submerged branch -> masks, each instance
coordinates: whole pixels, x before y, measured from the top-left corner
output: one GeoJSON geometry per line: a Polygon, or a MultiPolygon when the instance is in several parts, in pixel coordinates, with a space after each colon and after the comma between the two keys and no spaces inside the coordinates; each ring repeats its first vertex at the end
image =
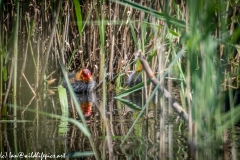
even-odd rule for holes
{"type": "MultiPolygon", "coordinates": [[[[171,105],[176,112],[186,121],[190,120],[189,119],[189,116],[186,111],[182,108],[182,106],[177,103],[168,91],[169,90],[167,90],[161,85],[160,84],[158,90],[164,94],[165,98],[167,98],[171,104],[171,105]]],[[[160,83],[156,77],[155,77],[153,72],[150,67],[145,57],[141,52],[142,51],[139,51],[138,56],[140,59],[141,63],[151,82],[155,85],[158,85],[156,84],[160,83]]]]}

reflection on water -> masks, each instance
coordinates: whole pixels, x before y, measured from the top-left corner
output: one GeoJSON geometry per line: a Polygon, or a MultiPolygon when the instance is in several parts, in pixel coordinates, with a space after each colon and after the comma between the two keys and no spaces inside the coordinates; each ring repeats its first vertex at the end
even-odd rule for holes
{"type": "MultiPolygon", "coordinates": [[[[166,120],[164,127],[166,136],[163,145],[161,142],[163,132],[160,128],[160,114],[162,111],[160,106],[153,103],[149,103],[148,114],[148,118],[146,118],[146,114],[137,122],[125,143],[120,147],[121,142],[132,126],[139,112],[131,109],[122,104],[119,107],[114,100],[114,93],[108,99],[108,106],[104,109],[107,111],[104,119],[101,111],[104,110],[102,106],[96,106],[95,101],[101,102],[101,95],[97,98],[92,94],[77,94],[76,96],[86,119],[88,127],[91,133],[94,144],[101,159],[161,159],[161,154],[162,144],[166,149],[171,145],[173,159],[185,159],[189,158],[187,141],[186,126],[182,120],[178,122],[166,120]],[[108,140],[107,135],[110,135],[111,141],[108,140]]],[[[1,127],[1,141],[2,143],[1,152],[11,154],[21,152],[25,154],[39,154],[43,153],[47,156],[54,155],[72,155],[77,152],[83,152],[91,159],[95,159],[92,154],[92,148],[88,138],[81,132],[77,126],[65,121],[44,115],[39,113],[41,111],[58,115],[62,115],[58,94],[53,94],[49,95],[45,93],[41,96],[36,96],[33,100],[30,92],[26,92],[19,97],[19,103],[23,106],[36,110],[30,113],[27,109],[23,114],[23,109],[18,110],[17,123],[0,123],[1,127]]],[[[146,103],[141,92],[137,92],[125,98],[140,106],[146,103]]],[[[76,112],[70,96],[68,94],[69,113],[69,117],[75,118],[80,121],[76,112]]],[[[165,150],[164,157],[166,158],[169,156],[165,150]]]]}
{"type": "MultiPolygon", "coordinates": [[[[92,93],[79,93],[81,94],[76,94],[76,97],[79,103],[80,108],[81,106],[81,111],[82,111],[85,117],[86,118],[92,115],[93,101],[93,97],[92,93]]],[[[78,116],[72,100],[70,95],[68,92],[68,100],[69,104],[70,116],[78,118],[76,117],[78,116]]]]}
{"type": "Polygon", "coordinates": [[[81,107],[81,109],[85,117],[91,116],[92,114],[93,98],[92,93],[88,93],[90,94],[76,94],[78,100],[81,107]]]}

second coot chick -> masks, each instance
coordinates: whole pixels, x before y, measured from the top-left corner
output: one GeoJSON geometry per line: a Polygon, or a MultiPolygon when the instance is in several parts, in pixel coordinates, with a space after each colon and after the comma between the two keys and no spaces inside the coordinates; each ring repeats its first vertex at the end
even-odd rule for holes
{"type": "Polygon", "coordinates": [[[142,82],[142,74],[143,76],[142,71],[142,65],[139,65],[136,69],[136,71],[134,71],[129,75],[127,80],[127,84],[129,87],[133,87],[133,86],[138,84],[142,82]]]}
{"type": "Polygon", "coordinates": [[[129,87],[133,87],[133,86],[138,84],[142,82],[142,76],[141,72],[134,72],[130,74],[127,80],[127,84],[129,87]]]}

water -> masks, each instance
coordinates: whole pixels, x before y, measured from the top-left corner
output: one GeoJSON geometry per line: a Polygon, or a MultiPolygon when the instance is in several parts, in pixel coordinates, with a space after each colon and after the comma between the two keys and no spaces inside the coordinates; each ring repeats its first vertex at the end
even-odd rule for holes
{"type": "MultiPolygon", "coordinates": [[[[90,140],[76,125],[53,116],[54,115],[65,116],[73,118],[82,123],[80,117],[74,109],[70,94],[68,97],[68,113],[61,107],[57,88],[61,81],[61,72],[57,70],[51,77],[57,79],[54,83],[49,86],[40,86],[43,90],[38,92],[34,95],[27,82],[22,79],[17,98],[17,117],[15,122],[13,116],[13,107],[10,95],[8,103],[8,115],[1,120],[1,147],[0,158],[10,159],[15,157],[18,158],[23,157],[31,159],[38,158],[36,159],[47,158],[64,159],[68,156],[84,157],[90,159],[95,159],[90,141],[91,140],[95,146],[100,159],[190,159],[188,140],[188,126],[175,112],[162,118],[163,112],[168,113],[168,107],[167,102],[162,103],[165,107],[164,111],[159,102],[156,105],[153,100],[149,105],[148,112],[143,114],[138,121],[134,125],[136,119],[140,112],[139,110],[134,110],[114,99],[116,93],[109,91],[107,94],[107,107],[102,107],[102,97],[101,92],[94,94],[78,94],[77,98],[86,120],[88,128],[91,134],[90,140]],[[129,134],[127,139],[123,142],[123,139],[129,134]],[[132,128],[131,132],[128,131],[132,128]]],[[[212,154],[220,159],[225,156],[231,159],[232,153],[228,144],[226,149],[223,148],[227,146],[218,146],[214,149],[210,148],[208,152],[198,152],[204,157],[208,157],[212,154]]],[[[124,98],[142,107],[146,102],[141,91],[130,95],[124,98]]],[[[34,78],[31,78],[32,72],[28,71],[25,76],[33,89],[36,84],[34,78]]],[[[238,158],[239,146],[237,143],[236,152],[238,158]]],[[[239,142],[239,136],[235,136],[236,141],[239,142]]],[[[239,133],[237,127],[235,133],[239,133]]],[[[230,132],[227,136],[233,136],[230,132]]],[[[56,70],[54,67],[51,72],[56,70]]]]}
{"type": "MultiPolygon", "coordinates": [[[[88,137],[85,136],[76,125],[42,114],[42,112],[54,114],[58,115],[62,115],[62,112],[59,101],[58,94],[52,95],[38,95],[32,99],[32,93],[28,92],[29,94],[24,93],[19,96],[18,100],[22,107],[18,107],[18,114],[16,123],[9,121],[5,123],[1,122],[2,134],[1,138],[2,142],[2,156],[12,157],[17,155],[18,157],[25,156],[31,158],[45,156],[62,156],[75,154],[80,152],[93,159],[91,146],[88,137]]],[[[117,103],[114,99],[115,94],[110,94],[107,108],[105,114],[107,115],[103,119],[102,106],[96,106],[93,102],[93,97],[89,94],[82,94],[77,96],[85,116],[89,130],[90,130],[94,144],[96,147],[101,159],[125,159],[130,158],[143,159],[147,158],[154,159],[158,159],[160,147],[159,142],[159,138],[161,134],[158,121],[159,117],[155,117],[155,109],[153,104],[150,105],[149,112],[149,118],[147,121],[144,115],[137,123],[124,144],[120,147],[122,140],[132,126],[139,112],[131,109],[124,105],[117,106],[117,103]],[[108,140],[107,135],[111,135],[111,141],[108,140]],[[112,149],[112,153],[109,153],[110,148],[112,149]]],[[[128,98],[141,105],[142,101],[138,101],[141,94],[128,97],[128,98]]],[[[71,106],[69,109],[69,117],[74,117],[74,116],[71,106]]],[[[101,95],[97,95],[96,99],[100,100],[101,95]]],[[[76,113],[75,115],[77,120],[81,122],[76,113]]],[[[71,98],[69,97],[69,105],[71,105],[71,98]]],[[[180,142],[177,142],[178,146],[182,146],[180,142]]],[[[8,120],[14,119],[13,117],[9,117],[8,120]]],[[[159,108],[156,112],[160,113],[159,108]]],[[[167,124],[165,127],[168,128],[167,124]]]]}

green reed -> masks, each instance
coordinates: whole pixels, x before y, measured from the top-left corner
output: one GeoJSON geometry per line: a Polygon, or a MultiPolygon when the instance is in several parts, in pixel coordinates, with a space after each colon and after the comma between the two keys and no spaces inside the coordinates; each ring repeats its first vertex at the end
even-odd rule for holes
{"type": "MultiPolygon", "coordinates": [[[[17,15],[15,22],[20,22],[21,29],[14,23],[13,35],[4,31],[3,25],[0,25],[0,59],[1,63],[0,70],[0,99],[2,104],[4,94],[6,100],[13,87],[13,97],[17,98],[17,80],[20,75],[16,68],[22,68],[23,75],[26,62],[20,67],[18,62],[19,52],[24,53],[25,57],[32,55],[36,69],[36,74],[43,70],[40,76],[48,74],[49,57],[55,57],[56,63],[60,58],[64,63],[65,57],[69,62],[67,68],[74,70],[84,67],[94,68],[96,81],[102,82],[102,89],[97,90],[102,93],[102,100],[101,109],[105,113],[107,102],[108,90],[111,83],[119,88],[124,88],[123,92],[116,96],[118,100],[133,109],[142,110],[138,115],[136,111],[133,115],[139,119],[148,106],[149,101],[141,106],[134,104],[123,98],[137,90],[144,88],[144,97],[149,100],[155,93],[146,86],[152,85],[145,82],[129,89],[122,84],[126,71],[133,70],[136,61],[134,51],[141,49],[160,82],[173,80],[177,85],[178,91],[181,96],[180,102],[189,115],[188,127],[183,128],[187,133],[189,149],[196,147],[198,150],[192,152],[192,157],[200,159],[216,159],[218,155],[217,151],[224,141],[224,133],[230,130],[234,133],[234,125],[239,119],[239,106],[226,113],[222,112],[222,99],[218,97],[222,91],[234,86],[238,87],[239,71],[238,57],[236,55],[237,44],[240,33],[239,24],[236,13],[237,3],[227,0],[218,0],[208,1],[204,0],[192,1],[151,1],[147,1],[141,4],[128,0],[119,1],[115,0],[109,1],[92,1],[84,2],[75,0],[63,2],[65,4],[51,2],[47,5],[42,5],[46,2],[39,3],[39,8],[46,7],[41,11],[43,25],[34,16],[26,17],[23,22],[19,18],[19,8],[16,4],[16,10],[10,10],[17,15]],[[19,42],[18,28],[27,38],[27,44],[25,50],[18,46],[19,42]],[[41,28],[44,32],[38,40],[36,35],[41,28]],[[53,27],[50,37],[46,31],[53,27]],[[48,19],[54,13],[54,22],[48,19]],[[10,45],[14,46],[13,54],[11,54],[10,45]],[[28,44],[32,53],[28,52],[28,44]],[[14,36],[14,43],[10,44],[14,36]],[[53,7],[58,4],[57,10],[53,7]],[[8,78],[9,85],[5,84],[8,78]],[[37,40],[37,46],[33,43],[37,40]],[[231,81],[232,77],[237,81],[231,81]]],[[[161,139],[171,137],[171,133],[164,130],[164,120],[170,116],[161,114],[155,122],[161,122],[161,139]]],[[[4,11],[6,5],[0,2],[0,13],[6,17],[0,17],[1,22],[9,20],[4,11]]],[[[172,157],[172,145],[167,149],[161,140],[161,153],[169,152],[169,157],[172,157]]],[[[111,136],[108,130],[108,119],[103,115],[106,125],[105,132],[110,143],[111,136]]],[[[137,119],[127,135],[122,135],[125,142],[132,129],[136,126],[137,119]]],[[[88,134],[85,123],[80,129],[88,134]]],[[[36,75],[35,82],[43,83],[43,78],[41,81],[36,75]]],[[[26,5],[22,10],[22,14],[28,11],[26,5]]],[[[170,110],[164,102],[163,109],[170,110]]],[[[164,98],[156,98],[155,102],[159,101],[164,98]]],[[[140,128],[136,133],[141,136],[140,128]]],[[[230,143],[234,144],[234,139],[230,139],[230,143]]],[[[236,148],[232,144],[232,153],[236,148]]],[[[148,109],[146,109],[146,117],[148,117],[148,109]]],[[[67,74],[63,68],[63,75],[67,74]]],[[[26,81],[31,78],[26,76],[26,81]]],[[[38,84],[34,91],[38,90],[38,84]]],[[[16,98],[13,103],[16,105],[16,98]]],[[[86,134],[91,139],[92,137],[86,134]]]]}
{"type": "MultiPolygon", "coordinates": [[[[15,19],[14,37],[14,52],[13,59],[14,67],[13,84],[13,101],[14,105],[17,105],[17,99],[16,101],[17,93],[17,82],[18,76],[17,72],[18,64],[17,66],[18,58],[18,38],[19,22],[19,2],[15,1],[17,2],[17,9],[15,19]]],[[[15,117],[16,120],[17,111],[16,108],[14,108],[14,112],[13,114],[15,117]]]]}
{"type": "MultiPolygon", "coordinates": [[[[224,3],[217,1],[206,2],[202,0],[195,2],[187,1],[186,11],[185,13],[178,10],[178,19],[172,17],[169,11],[173,9],[174,3],[162,8],[164,15],[152,9],[126,0],[121,2],[113,1],[125,6],[128,5],[146,14],[144,17],[151,16],[155,17],[156,19],[165,21],[167,26],[165,35],[159,33],[165,33],[161,28],[155,29],[156,37],[160,37],[163,41],[168,48],[168,52],[172,55],[165,57],[167,64],[166,68],[170,73],[173,66],[175,74],[175,79],[180,79],[180,86],[184,97],[187,97],[188,102],[187,106],[190,117],[188,134],[189,132],[189,145],[195,144],[203,150],[203,152],[198,151],[193,153],[193,156],[197,156],[200,158],[208,157],[208,158],[217,156],[213,150],[217,149],[223,137],[223,131],[232,126],[226,124],[234,124],[238,119],[239,121],[238,114],[228,113],[224,116],[222,116],[222,101],[217,98],[217,97],[222,89],[222,83],[224,80],[224,69],[223,64],[227,62],[235,48],[233,46],[235,42],[229,41],[230,36],[225,36],[231,32],[227,28],[228,17],[226,11],[227,6],[222,4],[226,4],[229,2],[224,3]],[[177,45],[173,43],[173,35],[181,39],[177,45]],[[223,51],[217,48],[225,43],[223,51]],[[211,146],[212,150],[205,151],[206,146],[211,146]],[[183,48],[179,57],[175,54],[181,50],[182,45],[183,48]],[[216,17],[216,13],[219,18],[218,21],[214,21],[213,17],[216,17]],[[185,59],[185,63],[180,62],[181,59],[185,59]],[[182,14],[186,20],[181,20],[182,14]],[[206,151],[207,155],[202,154],[206,151]],[[220,127],[222,129],[216,129],[220,127]]],[[[151,29],[147,30],[143,24],[141,27],[141,47],[144,53],[148,53],[145,51],[146,43],[143,41],[148,37],[145,37],[144,33],[152,33],[151,29]]],[[[130,106],[130,102],[125,102],[120,99],[124,93],[117,96],[117,99],[130,106]]],[[[148,22],[148,19],[143,19],[144,24],[148,22]]],[[[182,98],[182,104],[185,104],[185,100],[182,98]]],[[[157,73],[163,72],[158,68],[157,73]]],[[[134,32],[131,36],[136,37],[134,32]]],[[[152,21],[150,25],[155,25],[152,21]]],[[[156,40],[153,44],[158,44],[156,40]]],[[[131,92],[131,90],[127,90],[126,92],[131,92]]]]}
{"type": "MultiPolygon", "coordinates": [[[[5,70],[4,72],[3,61],[4,60],[3,53],[3,49],[1,48],[3,48],[2,44],[3,46],[2,39],[2,31],[1,33],[2,29],[2,27],[0,24],[0,49],[1,47],[0,52],[0,107],[1,105],[0,110],[1,111],[3,107],[2,104],[3,106],[3,88],[4,74],[6,74],[7,71],[6,68],[5,66],[5,70]]],[[[0,4],[0,11],[2,7],[1,7],[2,5],[0,4]]],[[[3,18],[1,17],[0,17],[1,20],[3,18]]],[[[1,14],[1,10],[0,12],[1,14]]],[[[2,114],[1,112],[0,114],[2,114]]]]}

